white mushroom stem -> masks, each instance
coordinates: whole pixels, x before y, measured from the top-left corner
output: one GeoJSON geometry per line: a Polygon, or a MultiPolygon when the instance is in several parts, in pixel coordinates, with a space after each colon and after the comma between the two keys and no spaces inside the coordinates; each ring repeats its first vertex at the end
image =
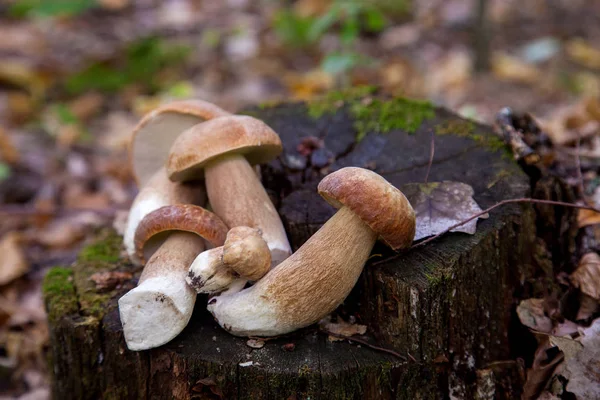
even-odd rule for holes
{"type": "MultiPolygon", "coordinates": [[[[134,239],[136,228],[146,215],[159,208],[168,205],[179,203],[189,203],[200,204],[205,196],[204,191],[201,185],[190,185],[172,182],[169,180],[165,168],[160,168],[140,191],[132,204],[128,218],[123,241],[128,255],[132,262],[137,265],[141,264],[139,259],[136,254],[134,239]]],[[[148,249],[150,254],[156,249],[149,245],[148,249]]]]}
{"type": "Polygon", "coordinates": [[[156,347],[168,342],[178,335],[186,326],[192,314],[197,293],[187,285],[185,281],[189,266],[197,255],[204,250],[204,243],[201,237],[193,233],[176,231],[170,234],[165,241],[152,256],[148,261],[141,275],[138,286],[119,299],[119,310],[125,338],[129,350],[143,350],[156,347]]]}
{"type": "Polygon", "coordinates": [[[271,253],[271,265],[275,266],[291,255],[291,248],[281,220],[275,208],[255,172],[243,155],[235,154],[221,156],[206,165],[205,170],[205,179],[208,197],[214,211],[231,228],[243,225],[260,229],[263,238],[267,243],[271,253]]]}
{"type": "Polygon", "coordinates": [[[348,207],[343,207],[293,255],[271,270],[253,286],[236,293],[225,293],[211,299],[207,308],[223,328],[236,336],[274,336],[288,333],[316,322],[333,311],[344,300],[356,283],[378,236],[355,214],[348,207]]]}
{"type": "Polygon", "coordinates": [[[246,282],[246,279],[241,279],[233,270],[223,263],[223,246],[205,251],[198,255],[191,265],[186,280],[189,286],[199,293],[203,293],[212,294],[221,292],[227,289],[236,281],[241,281],[246,282]]]}
{"type": "MultiPolygon", "coordinates": [[[[271,263],[271,254],[266,242],[262,238],[258,230],[240,225],[229,230],[224,245],[201,253],[194,261],[190,267],[186,282],[199,293],[215,294],[229,289],[237,281],[257,281],[269,271],[271,263]]],[[[241,285],[240,290],[245,286],[241,285]]]]}

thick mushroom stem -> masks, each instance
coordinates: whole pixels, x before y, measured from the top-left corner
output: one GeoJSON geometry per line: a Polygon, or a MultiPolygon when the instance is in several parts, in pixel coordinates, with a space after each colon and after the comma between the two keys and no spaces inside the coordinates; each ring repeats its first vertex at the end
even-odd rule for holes
{"type": "MultiPolygon", "coordinates": [[[[161,168],[152,177],[148,182],[139,192],[131,206],[123,241],[128,255],[131,260],[134,264],[140,265],[141,263],[136,254],[135,247],[134,238],[137,227],[144,217],[153,211],[164,206],[179,203],[190,203],[199,204],[204,201],[205,197],[204,190],[201,185],[191,185],[171,182],[168,178],[165,168],[161,168]]],[[[156,249],[149,246],[150,255],[156,249]]]]}
{"type": "Polygon", "coordinates": [[[377,237],[370,227],[347,207],[343,207],[295,253],[269,272],[253,286],[236,293],[225,293],[209,300],[208,309],[222,327],[232,334],[238,336],[274,336],[288,333],[316,322],[333,311],[344,300],[356,283],[373,247],[377,237]]]}
{"type": "Polygon", "coordinates": [[[271,266],[277,265],[290,256],[291,248],[282,223],[276,210],[253,169],[243,155],[236,154],[222,155],[205,166],[205,181],[208,197],[214,212],[221,217],[226,224],[231,228],[243,225],[260,229],[263,238],[267,243],[271,253],[271,266]]]}
{"type": "Polygon", "coordinates": [[[195,234],[187,232],[173,232],[150,258],[146,265],[140,278],[138,286],[119,299],[119,310],[125,338],[129,350],[143,350],[159,346],[168,342],[180,333],[187,324],[192,314],[197,293],[186,284],[185,279],[189,266],[197,255],[204,250],[204,243],[202,238],[195,234]]]}

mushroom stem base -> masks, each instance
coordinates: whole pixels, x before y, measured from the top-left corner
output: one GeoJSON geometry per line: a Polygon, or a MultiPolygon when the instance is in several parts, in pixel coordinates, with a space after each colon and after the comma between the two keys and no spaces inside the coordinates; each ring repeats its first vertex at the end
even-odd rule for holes
{"type": "Polygon", "coordinates": [[[173,232],[152,256],[144,269],[139,281],[139,285],[119,299],[119,309],[124,335],[129,350],[143,350],[156,347],[167,343],[179,334],[188,323],[193,311],[196,297],[196,292],[187,285],[185,280],[189,266],[197,255],[204,250],[203,240],[195,234],[184,232],[173,232]]]}

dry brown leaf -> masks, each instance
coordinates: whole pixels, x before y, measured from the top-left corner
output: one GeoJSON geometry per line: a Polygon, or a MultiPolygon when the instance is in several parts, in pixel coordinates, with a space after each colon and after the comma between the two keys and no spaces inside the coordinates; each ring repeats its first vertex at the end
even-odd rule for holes
{"type": "Polygon", "coordinates": [[[327,91],[333,87],[334,83],[334,79],[332,75],[320,70],[315,70],[305,74],[291,73],[284,77],[284,82],[289,89],[294,100],[309,100],[314,97],[327,91]]]}
{"type": "Polygon", "coordinates": [[[521,301],[517,308],[517,314],[522,324],[538,332],[549,333],[552,331],[553,325],[552,320],[544,313],[544,299],[537,299],[534,298],[521,301]]]}
{"type": "Polygon", "coordinates": [[[80,224],[76,224],[72,221],[68,219],[54,221],[36,233],[34,240],[43,245],[44,246],[55,248],[68,248],[77,242],[85,236],[85,228],[80,224]]]}
{"type": "Polygon", "coordinates": [[[131,280],[133,276],[130,272],[112,271],[101,272],[92,274],[89,279],[94,282],[96,286],[95,288],[97,292],[105,292],[110,291],[114,289],[131,280]]]}
{"type": "Polygon", "coordinates": [[[527,378],[523,388],[522,400],[534,400],[544,387],[552,375],[557,366],[564,360],[564,355],[560,352],[553,351],[548,338],[544,336],[541,340],[535,354],[533,363],[531,368],[527,370],[527,378]]]}
{"type": "Polygon", "coordinates": [[[582,39],[578,38],[572,40],[567,43],[565,48],[568,55],[573,61],[586,67],[594,69],[600,69],[600,50],[592,46],[582,39]]]}
{"type": "Polygon", "coordinates": [[[587,97],[576,103],[554,111],[551,118],[545,119],[538,119],[539,124],[548,135],[554,144],[559,146],[575,142],[579,139],[585,139],[594,135],[600,131],[600,120],[598,116],[600,105],[597,104],[597,100],[591,97],[587,97]]]}
{"type": "Polygon", "coordinates": [[[0,126],[0,159],[5,162],[9,164],[13,164],[18,162],[20,157],[18,151],[14,145],[12,140],[8,133],[4,128],[0,126]]]}
{"type": "Polygon", "coordinates": [[[29,269],[29,265],[24,255],[20,245],[20,235],[16,232],[10,232],[5,234],[0,241],[0,286],[9,283],[27,273],[29,269]]]}
{"type": "Polygon", "coordinates": [[[579,307],[576,318],[578,320],[585,320],[591,317],[600,310],[600,305],[599,301],[590,296],[585,294],[581,294],[579,300],[579,307]]]}
{"type": "MultiPolygon", "coordinates": [[[[331,316],[327,316],[319,322],[319,327],[327,333],[332,333],[338,335],[349,337],[355,335],[363,335],[366,333],[367,327],[366,325],[354,324],[349,323],[343,320],[339,316],[336,323],[331,321],[331,316]]],[[[328,339],[333,342],[334,341],[340,341],[345,339],[343,338],[330,335],[328,339]]]]}
{"type": "Polygon", "coordinates": [[[526,63],[515,57],[500,53],[495,53],[492,58],[492,71],[497,78],[508,81],[530,84],[536,83],[542,75],[540,70],[533,65],[526,63]]]}
{"type": "Polygon", "coordinates": [[[600,398],[600,366],[599,362],[600,358],[600,319],[596,319],[590,327],[583,330],[583,334],[579,339],[583,347],[583,351],[579,351],[570,359],[566,361],[564,368],[561,374],[569,380],[566,389],[575,395],[577,399],[596,399],[600,398]]]}
{"type": "Polygon", "coordinates": [[[104,96],[97,93],[90,92],[83,95],[75,99],[68,104],[68,108],[74,116],[83,121],[87,120],[91,117],[98,113],[101,109],[104,102],[104,96]]]}
{"type": "Polygon", "coordinates": [[[576,270],[571,274],[570,278],[573,285],[581,290],[581,292],[597,300],[600,300],[600,256],[596,253],[587,253],[582,257],[576,270]]]}
{"type": "Polygon", "coordinates": [[[584,209],[578,209],[578,216],[577,220],[579,229],[580,228],[591,225],[600,224],[600,213],[592,210],[584,209]]]}

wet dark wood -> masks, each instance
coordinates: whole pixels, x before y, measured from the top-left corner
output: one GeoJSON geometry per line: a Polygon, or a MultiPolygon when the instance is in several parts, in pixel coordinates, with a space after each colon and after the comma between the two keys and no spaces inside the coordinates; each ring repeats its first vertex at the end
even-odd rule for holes
{"type": "MultiPolygon", "coordinates": [[[[515,398],[519,396],[519,375],[516,363],[494,363],[511,357],[509,337],[517,295],[523,292],[521,283],[533,274],[531,249],[535,240],[535,212],[531,205],[512,205],[493,211],[488,219],[479,223],[476,235],[450,234],[426,246],[398,255],[378,244],[355,289],[337,313],[344,317],[352,315],[368,326],[369,341],[415,358],[408,362],[382,352],[346,342],[331,342],[314,327],[271,341],[259,350],[248,347],[245,339],[232,337],[218,327],[205,310],[206,298],[200,297],[191,323],[174,341],[158,349],[135,353],[126,349],[115,304],[122,291],[117,290],[101,315],[90,315],[83,306],[75,315],[66,315],[51,323],[55,398],[86,398],[221,398],[232,399],[437,399],[451,395],[472,399],[478,390],[489,389],[483,398],[515,398]],[[291,343],[296,347],[290,353],[281,346],[291,343]]],[[[344,109],[316,120],[309,117],[303,104],[291,104],[251,111],[280,133],[285,149],[283,156],[262,168],[262,180],[279,210],[295,250],[335,212],[316,192],[317,183],[329,172],[348,165],[372,168],[398,187],[410,182],[422,182],[427,172],[431,133],[439,124],[459,117],[438,108],[435,118],[424,122],[414,135],[398,130],[384,135],[369,134],[357,144],[351,119],[344,109]],[[307,157],[300,154],[297,147],[310,136],[322,139],[325,147],[307,157]]],[[[529,196],[529,180],[505,152],[467,136],[437,135],[429,181],[453,180],[468,183],[475,189],[475,197],[483,209],[503,199],[529,196]]],[[[489,127],[475,125],[474,135],[492,135],[489,127]]],[[[125,263],[120,269],[132,269],[125,263]]]]}

